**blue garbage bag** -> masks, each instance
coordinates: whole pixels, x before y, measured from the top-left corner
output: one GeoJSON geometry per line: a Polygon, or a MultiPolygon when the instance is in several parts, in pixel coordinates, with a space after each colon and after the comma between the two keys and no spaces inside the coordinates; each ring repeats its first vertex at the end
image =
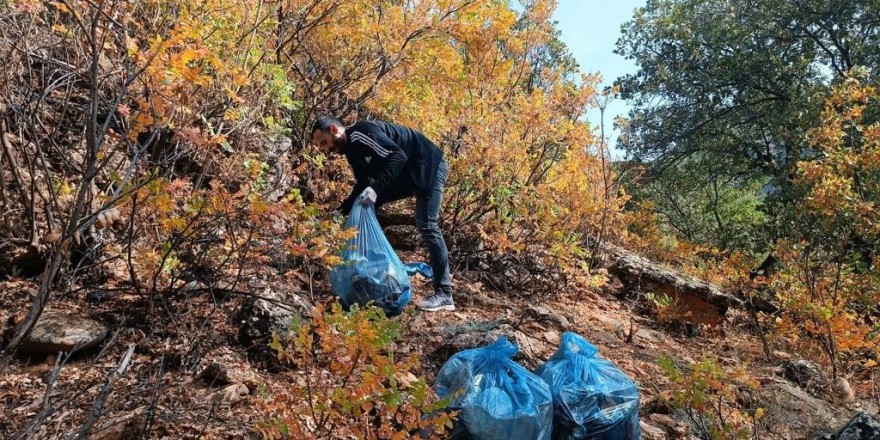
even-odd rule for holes
{"type": "Polygon", "coordinates": [[[393,249],[384,234],[378,222],[373,205],[362,205],[359,199],[354,205],[345,225],[346,229],[355,228],[358,234],[349,241],[340,256],[342,263],[333,269],[330,276],[332,288],[346,309],[355,304],[364,306],[370,303],[383,309],[387,316],[395,316],[400,314],[411,299],[411,288],[406,268],[393,249]]]}
{"type": "Polygon", "coordinates": [[[460,352],[451,357],[442,367],[435,382],[434,388],[439,397],[451,399],[449,410],[460,410],[458,421],[453,431],[453,438],[480,440],[504,440],[511,439],[534,440],[550,440],[552,424],[552,398],[548,385],[541,379],[512,360],[518,349],[503,336],[492,345],[460,352]]]}
{"type": "Polygon", "coordinates": [[[561,346],[547,362],[535,372],[550,386],[554,403],[553,439],[628,440],[640,439],[639,420],[639,396],[637,388],[625,373],[608,360],[597,357],[597,348],[575,333],[565,332],[561,339],[561,346]]]}

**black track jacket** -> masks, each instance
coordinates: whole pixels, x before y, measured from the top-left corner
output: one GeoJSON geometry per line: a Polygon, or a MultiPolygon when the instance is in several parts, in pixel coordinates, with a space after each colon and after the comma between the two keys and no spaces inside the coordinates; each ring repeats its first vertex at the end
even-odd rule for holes
{"type": "Polygon", "coordinates": [[[443,152],[432,142],[420,132],[403,126],[379,121],[361,121],[345,129],[349,144],[343,150],[356,178],[356,185],[339,210],[346,216],[350,211],[356,198],[369,186],[380,196],[391,187],[395,193],[423,193],[431,191],[435,182],[438,167],[443,158],[443,152]]]}

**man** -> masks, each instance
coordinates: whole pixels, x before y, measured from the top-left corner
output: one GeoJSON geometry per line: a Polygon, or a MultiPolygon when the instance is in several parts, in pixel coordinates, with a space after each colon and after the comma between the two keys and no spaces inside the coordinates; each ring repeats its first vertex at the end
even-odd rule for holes
{"type": "Polygon", "coordinates": [[[455,311],[448,262],[448,251],[438,221],[443,192],[448,176],[448,165],[441,150],[422,134],[407,127],[379,121],[362,121],[345,128],[338,120],[328,117],[321,117],[313,125],[311,134],[313,142],[326,154],[344,154],[352,169],[357,183],[339,210],[346,216],[360,195],[362,204],[374,204],[377,210],[384,204],[412,196],[416,198],[416,223],[430,254],[433,272],[434,293],[416,304],[419,309],[426,311],[455,311]]]}

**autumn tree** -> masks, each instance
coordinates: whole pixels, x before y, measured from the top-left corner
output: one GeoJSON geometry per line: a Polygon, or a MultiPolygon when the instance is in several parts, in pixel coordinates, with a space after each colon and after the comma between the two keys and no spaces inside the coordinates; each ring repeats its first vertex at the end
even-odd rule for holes
{"type": "MultiPolygon", "coordinates": [[[[603,212],[616,212],[617,196],[602,183],[603,165],[595,137],[588,125],[578,119],[591,104],[596,77],[579,74],[550,20],[555,4],[550,1],[527,2],[519,12],[502,2],[439,1],[410,4],[388,4],[376,9],[365,3],[324,2],[313,10],[329,22],[308,32],[309,38],[284,38],[292,43],[279,48],[298,87],[294,93],[304,103],[302,129],[291,133],[296,144],[306,142],[308,121],[319,113],[333,113],[348,121],[360,118],[378,117],[418,128],[441,145],[450,161],[451,173],[447,187],[444,218],[456,244],[461,237],[475,237],[493,250],[524,251],[526,243],[535,243],[550,251],[547,260],[581,258],[581,243],[586,236],[593,234],[603,212]],[[363,27],[349,25],[354,16],[363,27]]],[[[346,186],[336,178],[346,171],[338,162],[326,163],[317,153],[307,153],[318,158],[319,167],[310,167],[305,182],[307,196],[322,201],[334,200],[346,186]]],[[[543,251],[532,249],[530,254],[543,255],[543,251]]]]}
{"type": "Polygon", "coordinates": [[[794,230],[791,238],[782,243],[778,251],[785,269],[773,282],[787,318],[782,322],[783,334],[810,348],[817,348],[829,359],[835,376],[876,365],[880,351],[880,326],[876,323],[880,297],[876,266],[880,219],[875,210],[880,197],[880,126],[877,121],[877,86],[862,69],[857,69],[840,84],[834,87],[826,100],[821,116],[823,123],[809,132],[808,142],[815,156],[815,160],[799,162],[797,183],[805,193],[805,202],[798,210],[798,218],[789,221],[794,230]]]}

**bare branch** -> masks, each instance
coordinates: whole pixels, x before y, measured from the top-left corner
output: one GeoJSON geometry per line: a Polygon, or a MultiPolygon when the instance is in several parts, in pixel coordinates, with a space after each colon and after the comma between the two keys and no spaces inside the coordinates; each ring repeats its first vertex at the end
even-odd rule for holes
{"type": "Polygon", "coordinates": [[[88,418],[79,431],[78,434],[72,437],[74,439],[88,439],[93,426],[102,413],[107,399],[113,387],[113,385],[117,377],[125,372],[128,366],[135,349],[135,344],[131,344],[115,370],[111,370],[105,378],[103,386],[88,418]]]}

